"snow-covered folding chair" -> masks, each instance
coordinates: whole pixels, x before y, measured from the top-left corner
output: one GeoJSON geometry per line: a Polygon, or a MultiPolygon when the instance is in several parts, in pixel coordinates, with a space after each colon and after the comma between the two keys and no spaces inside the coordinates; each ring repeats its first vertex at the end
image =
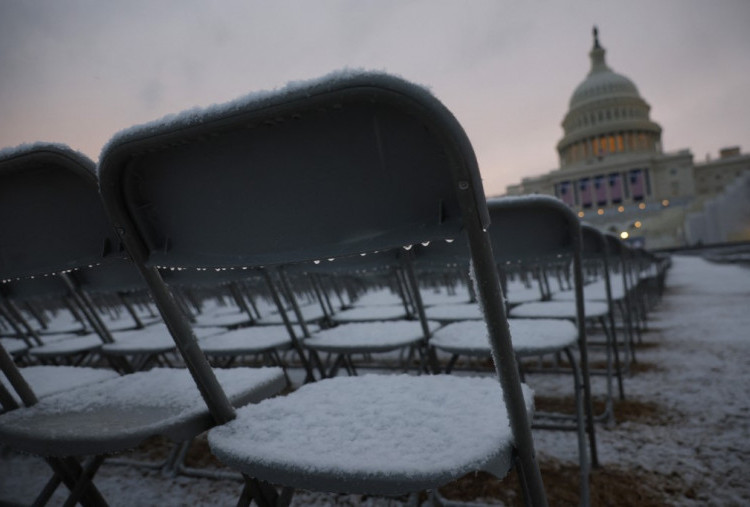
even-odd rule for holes
{"type": "Polygon", "coordinates": [[[586,322],[587,318],[607,316],[607,304],[585,302],[583,295],[582,251],[583,247],[581,225],[577,216],[559,200],[552,197],[534,195],[530,196],[492,199],[487,202],[493,226],[491,237],[494,245],[506,245],[503,249],[495,248],[495,258],[499,264],[523,263],[527,265],[546,265],[551,261],[556,264],[565,259],[571,264],[575,300],[571,302],[541,302],[525,303],[512,307],[509,313],[511,318],[566,319],[576,324],[578,334],[577,338],[584,393],[584,401],[587,420],[586,427],[588,434],[592,465],[597,467],[598,463],[589,373],[586,322]]]}
{"type": "MultiPolygon", "coordinates": [[[[70,505],[80,498],[88,505],[103,503],[93,487],[92,478],[107,455],[135,447],[149,437],[161,435],[178,442],[190,439],[211,427],[214,421],[200,401],[200,395],[186,369],[157,369],[116,377],[37,399],[6,354],[2,369],[26,406],[0,415],[0,443],[12,449],[43,456],[57,473],[40,494],[36,504],[44,504],[62,479],[71,490],[70,505]],[[73,456],[92,456],[83,469],[73,456]]],[[[0,276],[1,280],[36,278],[109,262],[109,256],[119,252],[119,242],[104,213],[92,161],[64,146],[40,143],[0,152],[0,276]]],[[[238,368],[217,372],[230,401],[237,406],[262,399],[280,391],[286,383],[279,368],[256,369],[238,368]]]]}
{"type": "MultiPolygon", "coordinates": [[[[536,411],[532,427],[542,429],[559,429],[576,432],[579,453],[581,505],[589,505],[589,463],[586,433],[587,423],[585,401],[586,378],[580,365],[586,358],[584,351],[580,364],[578,358],[579,333],[575,323],[565,319],[543,318],[508,318],[514,351],[519,360],[556,356],[564,356],[570,365],[571,381],[575,409],[573,415],[536,411]]],[[[538,231],[533,211],[531,220],[521,212],[515,213],[514,220],[504,220],[496,206],[490,205],[490,216],[494,226],[489,229],[496,261],[503,266],[512,259],[515,262],[523,260],[532,266],[551,256],[555,258],[568,247],[560,248],[560,235],[550,234],[547,241],[529,240],[523,237],[530,231],[538,231]]],[[[445,372],[450,372],[460,358],[475,358],[481,360],[490,357],[491,353],[482,323],[469,314],[462,319],[457,311],[452,322],[435,332],[430,342],[431,347],[450,356],[445,367],[445,372]]],[[[423,265],[459,265],[468,270],[468,248],[464,237],[460,237],[450,243],[436,242],[416,251],[418,262],[423,265]]],[[[552,210],[541,214],[542,221],[551,220],[553,228],[561,226],[566,235],[567,223],[553,220],[557,212],[553,205],[552,210]]],[[[524,207],[529,205],[523,200],[515,200],[515,204],[524,207]]],[[[595,441],[591,439],[592,457],[595,457],[595,441]]]]}
{"type": "Polygon", "coordinates": [[[143,274],[189,368],[216,420],[226,424],[208,434],[211,448],[220,460],[245,474],[247,483],[241,500],[274,503],[288,500],[293,488],[392,495],[435,488],[474,470],[485,469],[502,476],[509,469],[516,454],[530,504],[547,504],[528,423],[532,400],[519,379],[488,236],[489,221],[476,162],[469,140],[451,113],[426,90],[387,74],[343,72],[313,82],[292,84],[283,91],[253,95],[220,107],[185,113],[116,135],[104,149],[99,168],[101,191],[110,217],[143,274]],[[266,266],[341,257],[455,236],[463,231],[469,236],[480,298],[486,309],[498,379],[423,375],[340,377],[307,384],[294,393],[258,405],[257,410],[233,410],[156,267],[211,267],[266,266]],[[270,483],[284,486],[281,496],[270,483]]]}

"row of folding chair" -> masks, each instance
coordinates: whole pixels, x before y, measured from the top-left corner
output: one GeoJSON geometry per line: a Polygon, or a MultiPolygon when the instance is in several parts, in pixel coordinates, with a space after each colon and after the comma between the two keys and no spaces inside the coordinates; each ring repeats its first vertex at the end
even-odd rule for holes
{"type": "MultiPolygon", "coordinates": [[[[108,144],[98,166],[98,184],[85,157],[59,146],[38,145],[11,152],[0,157],[1,279],[25,279],[129,259],[140,273],[176,345],[186,370],[154,368],[37,399],[11,361],[4,360],[3,369],[25,406],[0,415],[0,443],[46,457],[55,474],[39,497],[43,501],[60,482],[71,488],[71,502],[98,505],[104,501],[91,479],[107,455],[132,446],[157,433],[182,441],[218,424],[208,435],[212,453],[246,477],[240,502],[287,503],[294,488],[390,495],[429,490],[480,468],[501,477],[516,463],[529,504],[547,504],[529,426],[533,394],[521,384],[508,331],[499,280],[487,230],[490,225],[474,155],[464,132],[449,112],[427,91],[390,75],[364,73],[330,78],[165,122],[121,133],[108,144]],[[495,363],[495,378],[397,375],[325,378],[284,396],[246,406],[279,391],[285,383],[281,368],[212,369],[166,272],[260,268],[264,276],[277,277],[283,298],[294,299],[284,282],[286,267],[296,263],[345,257],[460,236],[468,235],[475,274],[477,299],[481,300],[495,363]],[[98,227],[90,221],[103,201],[110,221],[98,227]],[[95,456],[83,463],[73,456],[95,456]]],[[[410,304],[424,336],[431,332],[410,272],[410,304]]],[[[321,375],[321,365],[310,359],[307,381],[321,375]]],[[[281,312],[285,327],[294,329],[294,324],[281,312]]],[[[299,350],[299,362],[314,357],[299,350]]]]}

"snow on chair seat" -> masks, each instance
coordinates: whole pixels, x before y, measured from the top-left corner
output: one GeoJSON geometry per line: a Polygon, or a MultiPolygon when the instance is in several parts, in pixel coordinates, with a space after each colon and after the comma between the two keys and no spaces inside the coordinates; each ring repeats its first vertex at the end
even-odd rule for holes
{"type": "Polygon", "coordinates": [[[100,349],[102,345],[101,339],[95,335],[84,336],[69,338],[52,342],[42,346],[32,348],[29,352],[30,355],[40,358],[51,358],[69,356],[84,353],[94,352],[100,349]]]}
{"type": "Polygon", "coordinates": [[[241,328],[205,338],[199,341],[200,348],[210,356],[231,356],[257,354],[276,349],[285,350],[293,345],[287,329],[283,326],[260,326],[241,328]]]}
{"type": "Polygon", "coordinates": [[[0,345],[12,356],[17,356],[22,355],[27,352],[29,348],[23,340],[15,338],[0,338],[0,345]]]}
{"type": "MultiPolygon", "coordinates": [[[[576,310],[575,301],[546,301],[544,302],[535,302],[525,303],[515,307],[510,310],[510,317],[527,318],[543,318],[576,319],[576,310]]],[[[606,303],[586,300],[584,303],[584,312],[586,319],[593,319],[602,317],[608,315],[609,308],[606,303]]]]}
{"type": "Polygon", "coordinates": [[[336,313],[333,318],[336,322],[343,323],[347,323],[369,321],[397,320],[407,318],[403,306],[392,305],[388,306],[384,305],[372,306],[359,306],[336,313]]]}
{"type": "MultiPolygon", "coordinates": [[[[499,383],[492,377],[479,378],[438,375],[420,376],[398,375],[366,375],[359,377],[339,377],[305,385],[289,397],[279,397],[237,410],[237,419],[208,432],[210,449],[221,461],[250,476],[298,488],[325,491],[395,495],[435,488],[469,472],[481,469],[502,478],[511,466],[512,437],[499,383]]],[[[525,385],[523,389],[527,412],[533,412],[533,394],[525,385]]]]}
{"type": "MultiPolygon", "coordinates": [[[[518,356],[539,355],[558,351],[575,345],[578,337],[577,327],[569,320],[553,319],[523,319],[509,318],[508,322],[513,340],[514,351],[518,356]]],[[[430,340],[430,344],[436,348],[451,353],[465,355],[487,356],[491,353],[486,334],[486,329],[481,321],[465,321],[450,324],[437,331],[430,340]]]]}
{"type": "MultiPolygon", "coordinates": [[[[31,407],[17,409],[0,416],[0,444],[11,444],[14,449],[45,456],[64,457],[74,455],[107,454],[133,448],[150,436],[161,435],[177,442],[189,439],[213,426],[211,417],[186,369],[158,369],[135,373],[84,386],[44,398],[31,407]]],[[[228,370],[217,370],[216,374],[228,397],[235,406],[253,403],[279,392],[286,384],[280,368],[236,368],[228,370]]]]}
{"type": "Polygon", "coordinates": [[[478,303],[463,303],[461,304],[452,304],[429,307],[425,309],[427,318],[443,322],[448,322],[462,320],[478,320],[483,322],[484,318],[478,303]]]}
{"type": "Polygon", "coordinates": [[[167,328],[162,324],[157,324],[141,329],[113,332],[114,342],[102,345],[102,353],[110,355],[128,355],[147,354],[151,355],[167,353],[175,350],[175,344],[167,328]]]}
{"type": "MultiPolygon", "coordinates": [[[[305,347],[324,352],[340,353],[347,354],[385,352],[414,345],[423,340],[424,336],[418,322],[412,321],[376,322],[343,324],[316,334],[303,342],[305,347]]],[[[436,330],[440,325],[435,322],[429,322],[430,331],[436,330]]]]}
{"type": "MultiPolygon", "coordinates": [[[[98,382],[120,376],[115,372],[107,369],[84,367],[52,366],[37,365],[21,368],[20,372],[37,397],[41,398],[88,384],[98,382]]],[[[9,391],[19,405],[23,402],[17,395],[3,373],[0,371],[0,381],[9,391]]]]}

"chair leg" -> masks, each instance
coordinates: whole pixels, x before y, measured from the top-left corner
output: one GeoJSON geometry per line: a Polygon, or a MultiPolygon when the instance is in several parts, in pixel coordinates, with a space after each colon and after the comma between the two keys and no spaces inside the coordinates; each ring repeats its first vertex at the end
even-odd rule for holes
{"type": "Polygon", "coordinates": [[[590,497],[589,484],[590,470],[586,445],[586,440],[584,400],[583,383],[579,366],[572,351],[568,347],[564,351],[573,370],[575,395],[578,446],[579,450],[580,486],[580,506],[586,506],[590,505],[590,497]]]}
{"type": "Polygon", "coordinates": [[[57,488],[62,482],[61,474],[55,472],[46,484],[42,490],[33,502],[32,507],[44,506],[48,503],[52,495],[57,488]]]}
{"type": "Polygon", "coordinates": [[[293,488],[284,487],[280,495],[273,486],[267,482],[245,476],[244,475],[245,483],[242,493],[238,502],[238,507],[243,506],[249,506],[253,500],[260,507],[283,507],[288,506],[291,501],[294,492],[293,488]]]}
{"type": "MultiPolygon", "coordinates": [[[[77,461],[73,458],[48,458],[47,461],[59,479],[58,484],[61,480],[72,491],[79,487],[79,484],[85,471],[77,461]]],[[[79,499],[80,503],[85,507],[93,507],[106,506],[107,503],[90,478],[84,481],[79,499]]],[[[43,498],[47,493],[52,494],[55,489],[47,490],[52,487],[53,478],[45,487],[33,505],[45,505],[49,498],[43,498]]]]}
{"type": "Polygon", "coordinates": [[[84,466],[82,471],[75,486],[72,490],[63,507],[73,507],[77,504],[87,488],[92,484],[92,479],[105,460],[105,456],[95,456],[84,466]]]}
{"type": "MultiPolygon", "coordinates": [[[[603,328],[607,338],[607,342],[609,343],[608,348],[610,347],[614,358],[614,369],[618,384],[619,396],[621,400],[625,400],[624,388],[622,374],[622,368],[619,356],[617,339],[614,328],[608,327],[605,319],[600,317],[600,324],[603,328]]],[[[608,358],[608,363],[611,362],[608,358]]],[[[608,365],[608,369],[611,367],[608,365]]]]}

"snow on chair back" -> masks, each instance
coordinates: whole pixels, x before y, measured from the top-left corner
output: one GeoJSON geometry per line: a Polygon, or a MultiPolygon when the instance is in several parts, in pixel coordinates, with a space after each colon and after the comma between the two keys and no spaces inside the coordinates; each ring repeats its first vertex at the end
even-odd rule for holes
{"type": "Polygon", "coordinates": [[[119,243],[109,224],[99,197],[93,163],[83,155],[61,145],[45,144],[34,144],[0,152],[0,241],[0,277],[3,281],[26,277],[47,275],[98,263],[119,243]]]}

